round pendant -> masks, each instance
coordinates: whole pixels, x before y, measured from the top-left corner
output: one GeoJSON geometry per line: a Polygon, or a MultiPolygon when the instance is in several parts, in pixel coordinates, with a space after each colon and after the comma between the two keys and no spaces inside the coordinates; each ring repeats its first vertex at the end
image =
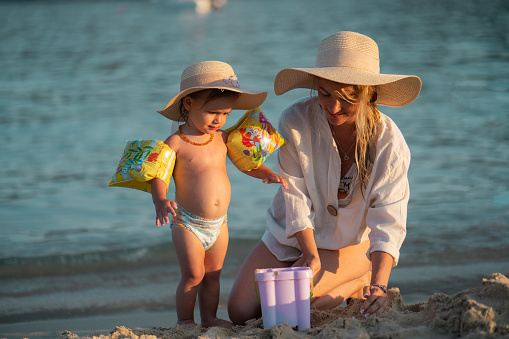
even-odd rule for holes
{"type": "Polygon", "coordinates": [[[349,160],[349,156],[347,155],[345,155],[344,158],[344,160],[349,160]]]}

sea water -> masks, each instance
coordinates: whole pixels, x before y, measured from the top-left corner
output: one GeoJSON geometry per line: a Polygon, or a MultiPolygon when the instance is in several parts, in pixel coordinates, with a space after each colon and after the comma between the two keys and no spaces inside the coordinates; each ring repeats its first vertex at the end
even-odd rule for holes
{"type": "MultiPolygon", "coordinates": [[[[379,43],[382,73],[416,74],[424,81],[420,97],[406,108],[379,108],[398,124],[413,154],[409,175],[411,194],[408,211],[408,234],[401,251],[400,265],[393,270],[390,285],[399,287],[408,302],[422,301],[434,292],[454,293],[477,282],[485,274],[508,271],[509,239],[509,4],[502,0],[486,2],[470,0],[426,1],[386,0],[333,1],[281,0],[230,0],[222,10],[198,15],[192,4],[175,0],[87,1],[25,1],[0,1],[0,134],[2,142],[0,177],[0,323],[145,310],[166,310],[174,308],[174,288],[179,278],[179,266],[172,248],[170,227],[155,228],[155,214],[150,194],[128,189],[107,187],[127,139],[166,139],[172,123],[157,113],[178,92],[181,71],[191,63],[207,60],[220,60],[232,64],[242,87],[270,92],[262,110],[275,125],[282,109],[297,98],[310,95],[309,90],[296,90],[279,97],[273,94],[273,80],[278,71],[287,67],[313,67],[319,40],[339,30],[357,31],[373,38],[379,43]]],[[[228,214],[230,245],[223,273],[222,308],[240,263],[264,232],[265,214],[278,185],[266,185],[238,171],[229,161],[227,165],[232,187],[232,199],[228,214]]],[[[231,113],[226,126],[233,125],[243,112],[231,113]]],[[[276,170],[275,154],[265,164],[276,170]]]]}

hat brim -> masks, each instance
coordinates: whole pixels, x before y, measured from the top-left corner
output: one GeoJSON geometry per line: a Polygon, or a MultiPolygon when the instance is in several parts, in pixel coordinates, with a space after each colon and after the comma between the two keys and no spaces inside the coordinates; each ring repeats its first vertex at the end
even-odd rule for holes
{"type": "Polygon", "coordinates": [[[290,68],[281,70],[276,76],[274,83],[274,90],[276,95],[280,95],[296,88],[306,88],[318,90],[317,85],[316,77],[321,78],[340,83],[354,85],[368,85],[377,87],[377,97],[376,104],[393,107],[401,107],[409,104],[416,99],[420,92],[422,83],[419,77],[412,75],[379,74],[348,67],[325,67],[321,68],[290,68]]]}
{"type": "Polygon", "coordinates": [[[237,109],[248,110],[260,106],[265,100],[267,96],[267,92],[261,91],[239,89],[230,87],[191,87],[181,92],[176,96],[170,100],[164,109],[157,112],[171,120],[179,121],[181,117],[180,110],[180,103],[181,99],[195,92],[203,90],[216,89],[240,93],[239,97],[232,108],[233,109],[237,109]]]}

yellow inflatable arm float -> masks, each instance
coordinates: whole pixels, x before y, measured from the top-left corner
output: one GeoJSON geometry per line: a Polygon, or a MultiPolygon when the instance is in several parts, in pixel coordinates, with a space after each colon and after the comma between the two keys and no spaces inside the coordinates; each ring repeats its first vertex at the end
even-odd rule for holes
{"type": "Polygon", "coordinates": [[[128,140],[125,147],[116,171],[109,184],[110,187],[127,187],[151,193],[151,179],[158,178],[166,182],[167,190],[170,182],[174,167],[176,158],[176,153],[167,145],[163,142],[158,140],[140,140],[128,140]]]}
{"type": "Polygon", "coordinates": [[[229,133],[227,143],[228,155],[234,165],[241,171],[250,171],[261,166],[268,156],[286,142],[284,139],[276,130],[264,115],[259,106],[257,108],[247,111],[235,125],[225,130],[229,133]]]}

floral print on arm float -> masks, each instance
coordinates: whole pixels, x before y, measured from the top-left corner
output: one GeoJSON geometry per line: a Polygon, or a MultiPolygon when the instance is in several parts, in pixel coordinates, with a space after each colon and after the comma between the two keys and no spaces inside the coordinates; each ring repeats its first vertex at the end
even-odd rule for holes
{"type": "Polygon", "coordinates": [[[155,178],[159,178],[165,181],[168,188],[175,163],[175,152],[163,142],[158,140],[128,140],[126,144],[124,151],[118,164],[117,169],[109,184],[110,187],[127,187],[151,193],[151,180],[155,178]]]}
{"type": "Polygon", "coordinates": [[[229,157],[235,166],[242,171],[248,171],[259,168],[269,155],[285,143],[284,139],[276,130],[265,116],[260,108],[257,108],[247,111],[241,119],[233,126],[226,130],[229,134],[227,142],[228,152],[229,157]]]}

